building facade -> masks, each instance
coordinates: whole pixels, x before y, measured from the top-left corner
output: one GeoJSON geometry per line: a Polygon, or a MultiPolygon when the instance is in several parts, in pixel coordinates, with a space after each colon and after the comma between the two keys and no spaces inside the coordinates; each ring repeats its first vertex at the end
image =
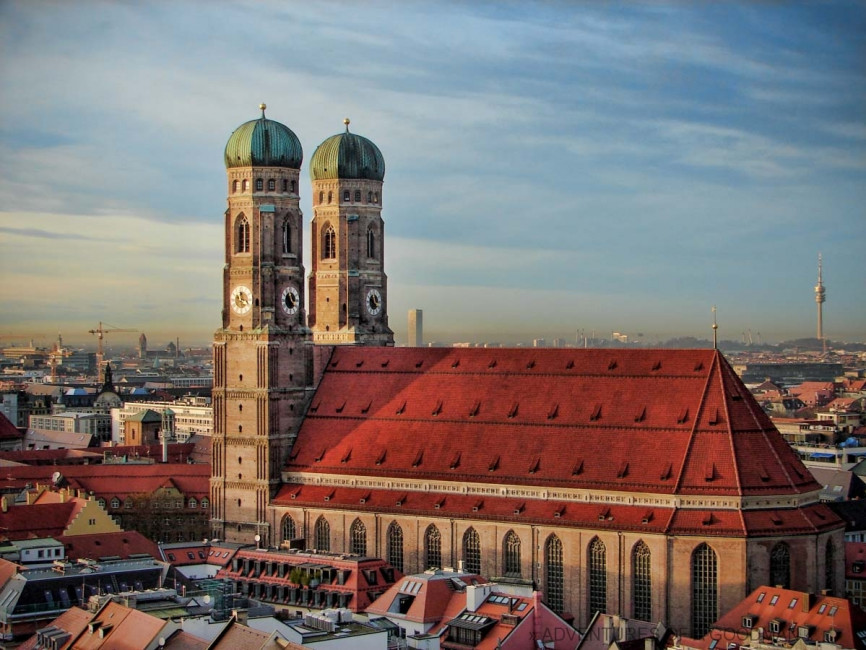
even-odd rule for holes
{"type": "Polygon", "coordinates": [[[313,347],[303,321],[303,270],[299,247],[289,267],[273,257],[282,214],[293,228],[299,221],[296,193],[273,196],[282,180],[296,180],[302,154],[289,129],[262,117],[235,130],[225,151],[229,179],[223,328],[215,335],[214,450],[211,486],[214,536],[249,543],[257,536],[271,547],[301,538],[309,550],[379,556],[404,574],[451,566],[505,583],[540,587],[550,607],[584,628],[596,612],[615,612],[638,620],[663,621],[691,636],[702,636],[719,615],[740,601],[756,584],[777,584],[806,591],[842,589],[842,522],[819,499],[820,487],[781,437],[723,356],[716,350],[469,349],[393,348],[389,328],[380,199],[384,165],[374,144],[348,132],[324,141],[311,162],[314,206],[310,313],[313,347]]]}

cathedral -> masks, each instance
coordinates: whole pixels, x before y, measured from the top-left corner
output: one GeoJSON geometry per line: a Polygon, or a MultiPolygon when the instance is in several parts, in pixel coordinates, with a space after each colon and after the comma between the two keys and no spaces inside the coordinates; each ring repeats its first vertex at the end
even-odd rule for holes
{"type": "Polygon", "coordinates": [[[211,488],[212,534],[219,539],[381,557],[407,575],[435,567],[459,567],[497,581],[537,587],[551,607],[584,629],[597,610],[652,622],[663,621],[685,636],[702,636],[718,617],[762,583],[810,592],[843,588],[843,524],[819,498],[820,487],[781,437],[720,352],[715,350],[525,349],[395,348],[389,326],[383,209],[384,159],[376,144],[348,129],[323,141],[310,160],[313,212],[309,278],[303,260],[300,168],[304,154],[299,140],[289,127],[265,117],[264,104],[261,117],[238,126],[226,144],[227,195],[222,324],[214,336],[214,426],[211,488]]]}

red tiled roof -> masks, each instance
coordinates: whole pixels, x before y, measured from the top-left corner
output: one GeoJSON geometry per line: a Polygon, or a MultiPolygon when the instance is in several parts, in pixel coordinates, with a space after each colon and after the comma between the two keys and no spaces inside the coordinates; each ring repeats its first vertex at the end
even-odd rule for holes
{"type": "Polygon", "coordinates": [[[708,647],[710,640],[719,638],[720,633],[730,636],[729,641],[747,640],[751,631],[763,627],[765,640],[769,641],[776,636],[787,636],[792,629],[795,635],[799,633],[798,626],[803,626],[809,630],[808,640],[824,642],[824,633],[834,629],[837,634],[837,643],[843,648],[853,648],[857,650],[866,650],[866,639],[856,634],[866,629],[866,612],[842,598],[821,595],[817,596],[791,590],[763,586],[756,589],[745,599],[721,617],[712,627],[711,631],[695,646],[708,647]],[[770,621],[779,621],[783,634],[771,632],[770,621]],[[751,630],[744,629],[743,616],[753,616],[751,630]]]}
{"type": "Polygon", "coordinates": [[[0,440],[18,439],[19,440],[24,436],[17,428],[1,411],[0,413],[0,440]]]}
{"type": "Polygon", "coordinates": [[[468,519],[493,520],[583,528],[658,532],[707,536],[804,534],[839,528],[840,520],[826,504],[816,503],[797,509],[763,510],[679,509],[642,505],[608,504],[502,497],[391,490],[284,484],[273,500],[273,505],[297,507],[325,507],[333,509],[468,519]]]}
{"type": "MultiPolygon", "coordinates": [[[[69,633],[73,639],[79,635],[87,626],[93,615],[89,612],[76,606],[72,606],[71,608],[43,627],[55,627],[69,633]]],[[[18,647],[18,650],[35,650],[40,647],[37,643],[37,635],[33,635],[24,643],[18,647]]],[[[60,647],[62,648],[68,648],[68,643],[60,647]]]]}
{"type": "Polygon", "coordinates": [[[336,348],[314,396],[287,465],[289,471],[317,472],[598,489],[689,495],[741,495],[796,494],[820,489],[720,353],[712,350],[500,349],[336,348]]]}
{"type": "Polygon", "coordinates": [[[0,537],[11,540],[18,540],[34,538],[51,537],[62,535],[83,504],[82,500],[75,499],[62,503],[50,503],[16,506],[9,507],[6,512],[0,512],[0,537]]]}
{"type": "Polygon", "coordinates": [[[141,554],[145,553],[159,559],[159,550],[157,544],[135,531],[124,531],[120,532],[69,536],[61,535],[56,537],[57,541],[63,543],[66,548],[66,557],[73,561],[82,558],[97,559],[101,557],[116,556],[126,559],[132,554],[141,554]]]}

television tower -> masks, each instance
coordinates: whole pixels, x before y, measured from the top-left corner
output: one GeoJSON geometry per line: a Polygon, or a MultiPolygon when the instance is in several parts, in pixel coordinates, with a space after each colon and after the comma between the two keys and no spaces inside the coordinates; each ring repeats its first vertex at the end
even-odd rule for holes
{"type": "Polygon", "coordinates": [[[815,294],[815,299],[817,306],[817,338],[823,341],[822,310],[822,306],[826,299],[825,289],[822,280],[822,257],[819,252],[818,259],[818,279],[814,290],[815,294]]]}

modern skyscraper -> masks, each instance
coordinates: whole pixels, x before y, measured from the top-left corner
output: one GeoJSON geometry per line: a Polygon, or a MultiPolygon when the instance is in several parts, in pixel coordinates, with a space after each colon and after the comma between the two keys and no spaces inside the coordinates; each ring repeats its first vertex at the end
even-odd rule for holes
{"type": "Polygon", "coordinates": [[[417,309],[413,309],[408,311],[408,347],[423,347],[423,310],[417,309]]]}
{"type": "Polygon", "coordinates": [[[817,337],[819,340],[823,340],[823,304],[826,300],[826,294],[822,279],[822,256],[819,252],[818,259],[818,279],[814,290],[815,294],[815,299],[817,306],[817,337]]]}

